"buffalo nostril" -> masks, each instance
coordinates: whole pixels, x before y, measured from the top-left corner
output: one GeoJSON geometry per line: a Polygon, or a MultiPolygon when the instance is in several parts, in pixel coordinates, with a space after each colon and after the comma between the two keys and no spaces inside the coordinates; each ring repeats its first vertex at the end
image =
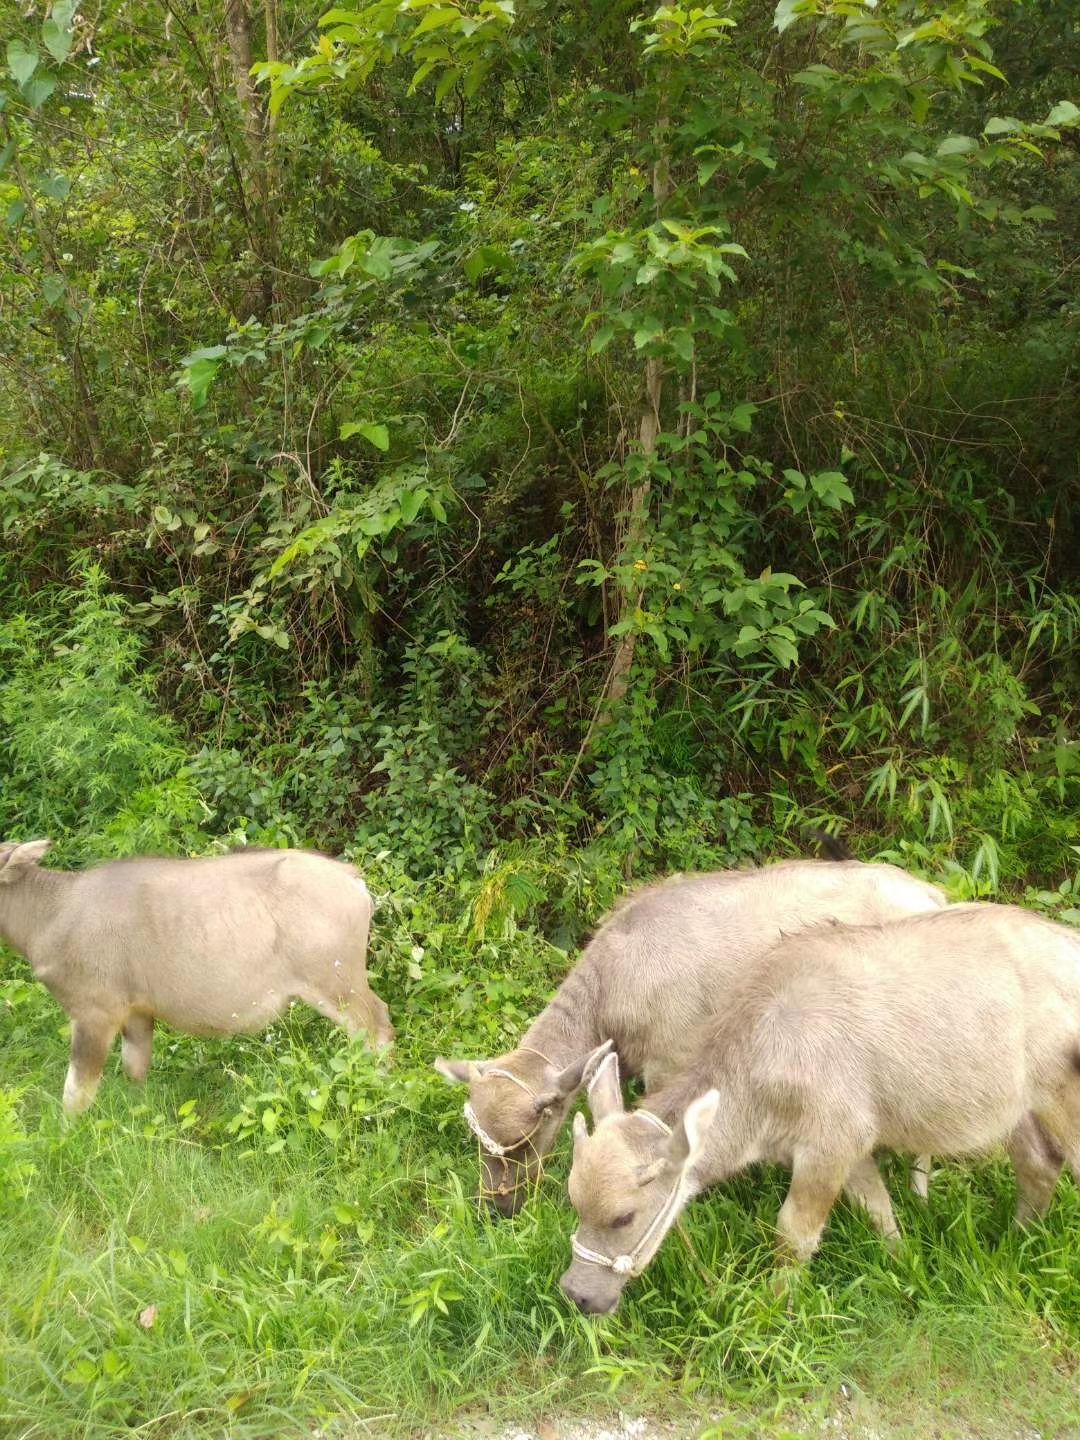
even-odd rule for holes
{"type": "Polygon", "coordinates": [[[567,1296],[577,1308],[586,1313],[588,1313],[589,1302],[586,1296],[573,1286],[563,1281],[562,1288],[567,1296]]]}

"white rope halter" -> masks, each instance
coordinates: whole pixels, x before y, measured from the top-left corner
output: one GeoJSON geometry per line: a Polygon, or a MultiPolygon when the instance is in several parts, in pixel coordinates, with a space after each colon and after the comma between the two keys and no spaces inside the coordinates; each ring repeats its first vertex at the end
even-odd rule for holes
{"type": "MultiPolygon", "coordinates": [[[[635,1245],[629,1252],[612,1257],[584,1246],[580,1241],[576,1230],[570,1237],[572,1253],[579,1260],[612,1270],[616,1275],[634,1278],[643,1272],[660,1244],[671,1220],[688,1194],[689,1189],[680,1173],[679,1179],[635,1245]]],[[[632,1113],[644,1118],[669,1138],[672,1133],[671,1128],[650,1110],[638,1109],[632,1113]]]]}
{"type": "MultiPolygon", "coordinates": [[[[504,1157],[526,1144],[536,1132],[543,1117],[543,1110],[539,1113],[536,1122],[531,1130],[516,1141],[508,1145],[503,1145],[493,1139],[482,1127],[471,1103],[466,1101],[463,1107],[464,1117],[469,1127],[487,1153],[498,1158],[504,1157]]],[[[482,1079],[499,1078],[509,1080],[523,1090],[535,1101],[540,1097],[528,1083],[508,1070],[497,1067],[489,1067],[482,1072],[482,1079]]],[[[554,1069],[554,1064],[548,1057],[532,1047],[519,1046],[517,1050],[536,1055],[554,1069]]]]}

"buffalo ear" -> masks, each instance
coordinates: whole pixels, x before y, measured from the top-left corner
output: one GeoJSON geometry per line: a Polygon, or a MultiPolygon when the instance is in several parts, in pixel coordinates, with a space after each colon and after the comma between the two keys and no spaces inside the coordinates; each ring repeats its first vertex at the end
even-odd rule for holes
{"type": "Polygon", "coordinates": [[[711,1089],[694,1100],[687,1108],[670,1141],[670,1157],[678,1161],[684,1173],[689,1170],[702,1159],[706,1148],[709,1132],[716,1118],[720,1104],[719,1090],[711,1089]]]}
{"type": "Polygon", "coordinates": [[[433,1062],[433,1068],[450,1083],[457,1084],[470,1084],[482,1075],[481,1065],[476,1062],[461,1060],[447,1060],[440,1057],[433,1062]]]}
{"type": "Polygon", "coordinates": [[[52,846],[52,841],[48,839],[39,839],[26,842],[14,844],[0,860],[0,883],[16,878],[21,867],[38,863],[52,846]]]}
{"type": "Polygon", "coordinates": [[[606,1055],[595,1069],[587,1087],[587,1099],[595,1121],[598,1123],[609,1116],[623,1112],[624,1108],[617,1054],[611,1052],[606,1055]]]}
{"type": "Polygon", "coordinates": [[[554,1086],[561,1098],[567,1099],[576,1093],[592,1070],[612,1048],[613,1041],[609,1040],[572,1062],[555,1075],[554,1086]]]}

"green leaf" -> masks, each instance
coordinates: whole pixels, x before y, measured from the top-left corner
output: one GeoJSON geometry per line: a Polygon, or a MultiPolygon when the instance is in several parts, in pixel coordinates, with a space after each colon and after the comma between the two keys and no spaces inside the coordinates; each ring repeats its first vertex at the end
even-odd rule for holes
{"type": "Polygon", "coordinates": [[[967,63],[972,69],[982,73],[987,73],[1000,80],[1007,83],[1007,77],[995,66],[988,61],[975,56],[967,56],[967,63]]]}
{"type": "Polygon", "coordinates": [[[839,78],[838,72],[834,68],[824,64],[814,64],[792,76],[793,81],[811,88],[822,90],[829,89],[839,78]]]}
{"type": "Polygon", "coordinates": [[[1061,101],[1052,108],[1044,123],[1051,126],[1071,126],[1080,122],[1080,107],[1069,101],[1061,101]]]}
{"type": "Polygon", "coordinates": [[[781,635],[773,634],[766,637],[766,646],[784,668],[788,668],[798,660],[798,651],[796,645],[790,640],[781,635]]]}
{"type": "Polygon", "coordinates": [[[194,351],[181,362],[183,373],[180,383],[188,387],[192,397],[193,408],[199,410],[205,405],[209,388],[216,376],[223,358],[227,353],[227,347],[222,345],[207,347],[194,351]]]}
{"type": "Polygon", "coordinates": [[[46,275],[42,282],[42,292],[47,304],[51,306],[56,305],[66,292],[66,283],[62,275],[52,273],[46,275]]]}
{"type": "Polygon", "coordinates": [[[48,198],[62,200],[66,199],[71,189],[71,180],[66,176],[57,174],[43,177],[39,182],[39,191],[48,198]]]}
{"type": "Polygon", "coordinates": [[[13,39],[8,44],[6,54],[8,67],[13,79],[21,88],[25,88],[38,66],[40,57],[36,47],[27,47],[20,39],[13,39]]]}
{"type": "Polygon", "coordinates": [[[779,33],[783,33],[795,20],[809,8],[804,0],[779,0],[774,13],[774,26],[779,33]]]}
{"type": "Polygon", "coordinates": [[[459,79],[460,71],[455,67],[451,66],[444,72],[435,89],[435,102],[440,105],[445,99],[459,79]]]}
{"type": "Polygon", "coordinates": [[[925,121],[928,115],[930,107],[930,98],[927,92],[923,87],[916,85],[909,88],[909,100],[913,118],[916,124],[921,126],[925,121]]]}
{"type": "Polygon", "coordinates": [[[410,525],[415,519],[420,509],[425,496],[422,490],[414,491],[406,490],[399,493],[398,500],[402,520],[410,525]]]}
{"type": "Polygon", "coordinates": [[[502,274],[513,270],[513,259],[502,247],[493,245],[482,245],[463,262],[463,271],[470,283],[475,283],[480,276],[491,269],[502,274]]]}
{"type": "Polygon", "coordinates": [[[590,353],[595,354],[601,353],[611,341],[615,334],[615,327],[610,324],[605,324],[593,335],[590,345],[590,353]]]}
{"type": "Polygon", "coordinates": [[[415,40],[422,35],[429,32],[452,24],[461,18],[461,11],[453,6],[445,6],[429,11],[412,33],[411,39],[415,40]]]}
{"type": "Polygon", "coordinates": [[[340,427],[339,438],[344,440],[358,434],[368,440],[374,447],[383,452],[388,451],[390,442],[389,431],[387,425],[371,422],[347,422],[340,427]]]}
{"type": "Polygon", "coordinates": [[[48,74],[35,76],[24,88],[23,92],[28,103],[33,110],[39,109],[51,95],[56,87],[56,81],[54,77],[48,74]]]}
{"type": "Polygon", "coordinates": [[[67,58],[73,45],[74,37],[72,29],[57,22],[55,6],[54,13],[42,26],[42,39],[46,48],[58,63],[63,63],[67,58]]]}
{"type": "Polygon", "coordinates": [[[74,1366],[63,1375],[64,1382],[68,1384],[83,1386],[91,1384],[97,1378],[99,1373],[97,1365],[86,1357],[76,1362],[74,1366]]]}
{"type": "Polygon", "coordinates": [[[947,136],[936,149],[936,156],[943,157],[955,154],[966,154],[978,150],[978,142],[971,137],[960,134],[947,136]]]}

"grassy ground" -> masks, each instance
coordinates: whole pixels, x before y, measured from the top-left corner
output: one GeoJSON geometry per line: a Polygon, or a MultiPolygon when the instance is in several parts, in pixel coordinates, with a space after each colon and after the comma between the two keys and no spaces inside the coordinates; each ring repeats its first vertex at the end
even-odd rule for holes
{"type": "Polygon", "coordinates": [[[514,1033],[565,962],[551,950],[527,983],[515,980],[498,945],[481,947],[467,962],[487,969],[457,974],[446,960],[408,958],[400,924],[385,932],[376,984],[394,1008],[400,1044],[389,1071],[318,1018],[297,1010],[268,1036],[207,1043],[159,1032],[152,1078],[140,1094],[111,1065],[94,1111],[72,1126],[61,1121],[59,1099],[66,1059],[63,1017],[21,964],[7,958],[0,997],[0,1433],[9,1437],[366,1435],[396,1432],[518,1434],[560,1440],[566,1416],[624,1408],[673,1425],[672,1434],[994,1437],[1080,1435],[1080,1193],[1064,1180],[1048,1223],[1022,1236],[1009,1226],[1013,1181],[1004,1165],[944,1168],[925,1211],[907,1192],[899,1162],[890,1179],[907,1241],[890,1257],[858,1213],[837,1211],[820,1255],[787,1307],[769,1291],[770,1227],[784,1189],[782,1173],[755,1173],[693,1204],[684,1225],[693,1253],[674,1235],[614,1318],[593,1324],[570,1312],[557,1289],[572,1220],[562,1190],[568,1157],[563,1146],[542,1192],[515,1222],[489,1223],[471,1202],[477,1162],[454,1092],[429,1070],[435,1053],[494,1050],[493,1027],[514,1033]]]}

